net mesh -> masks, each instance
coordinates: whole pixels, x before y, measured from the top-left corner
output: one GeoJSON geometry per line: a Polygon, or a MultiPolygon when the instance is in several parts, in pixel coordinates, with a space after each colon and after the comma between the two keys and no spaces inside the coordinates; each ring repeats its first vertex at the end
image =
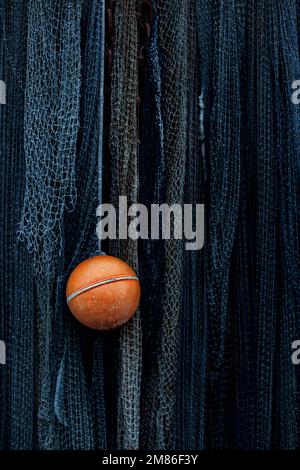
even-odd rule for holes
{"type": "MultiPolygon", "coordinates": [[[[136,8],[136,0],[118,1],[113,2],[114,12],[114,30],[112,54],[113,56],[111,76],[111,96],[110,100],[111,116],[110,132],[109,136],[111,185],[110,190],[110,201],[117,209],[119,205],[119,196],[128,196],[128,205],[137,202],[138,178],[138,148],[137,144],[138,130],[137,112],[138,82],[137,50],[138,42],[136,8]]],[[[118,401],[117,422],[117,440],[116,444],[118,448],[137,448],[139,444],[139,427],[140,415],[139,411],[141,368],[141,337],[140,316],[138,312],[121,330],[118,355],[116,359],[118,366],[118,380],[116,392],[118,401]]],[[[112,242],[110,247],[111,253],[125,260],[138,272],[137,242],[131,240],[121,241],[112,242]]]]}
{"type": "Polygon", "coordinates": [[[0,79],[6,83],[6,104],[0,104],[0,338],[6,342],[7,364],[0,367],[0,449],[92,449],[96,448],[143,449],[292,449],[300,446],[299,369],[291,362],[291,345],[299,336],[299,245],[299,150],[300,108],[291,101],[293,81],[300,78],[299,43],[299,0],[110,0],[55,0],[50,3],[39,0],[3,0],[0,5],[0,79]],[[205,247],[199,252],[187,252],[181,240],[116,240],[103,245],[105,250],[125,260],[138,272],[143,290],[139,312],[119,331],[103,333],[88,330],[71,318],[63,294],[69,273],[82,260],[100,252],[96,233],[96,207],[103,193],[103,201],[119,205],[119,196],[127,196],[129,203],[205,204],[205,247]],[[103,83],[105,44],[107,61],[105,88],[103,83]],[[104,28],[105,3],[107,10],[106,38],[104,28]],[[105,125],[103,130],[103,101],[105,96],[105,125]]]}
{"type": "Polygon", "coordinates": [[[61,248],[62,238],[61,228],[64,211],[67,206],[74,207],[75,195],[75,163],[77,135],[79,126],[79,100],[81,59],[80,50],[80,35],[81,1],[45,3],[33,0],[28,3],[28,27],[30,32],[28,36],[25,101],[25,139],[26,185],[20,231],[20,237],[26,239],[28,248],[36,253],[37,269],[44,272],[53,270],[53,262],[61,248]]]}
{"type": "Polygon", "coordinates": [[[64,289],[70,270],[83,259],[98,252],[94,221],[98,197],[98,166],[100,143],[100,122],[102,118],[103,88],[101,81],[104,52],[104,2],[96,0],[91,2],[52,2],[51,6],[37,2],[1,2],[1,64],[8,91],[7,105],[1,108],[1,133],[6,136],[1,142],[2,166],[1,181],[7,183],[7,191],[1,191],[1,218],[4,222],[2,233],[4,249],[1,256],[5,274],[1,280],[4,306],[2,335],[6,341],[11,367],[5,368],[1,388],[4,406],[3,432],[1,436],[2,448],[27,449],[84,449],[106,447],[106,415],[104,407],[104,350],[102,336],[88,332],[71,318],[65,303],[64,289]],[[74,207],[73,213],[65,212],[71,200],[74,207]],[[19,232],[28,244],[18,242],[19,232]],[[11,207],[11,214],[4,215],[11,207]]]}
{"type": "Polygon", "coordinates": [[[6,105],[0,105],[0,176],[1,180],[0,203],[1,280],[1,306],[0,335],[6,346],[6,366],[1,366],[0,377],[0,402],[1,409],[0,432],[0,448],[31,449],[35,430],[35,419],[34,380],[28,378],[33,377],[35,348],[36,344],[34,334],[35,330],[34,291],[30,258],[26,250],[17,243],[16,234],[20,218],[24,181],[22,176],[24,169],[23,131],[24,123],[24,95],[22,87],[26,69],[26,39],[27,33],[26,22],[22,24],[22,18],[26,17],[26,6],[16,1],[9,2],[1,2],[0,11],[1,24],[0,31],[0,76],[6,85],[6,105]]]}
{"type": "MultiPolygon", "coordinates": [[[[145,170],[140,191],[142,197],[148,204],[155,203],[181,204],[185,201],[191,203],[199,198],[199,165],[196,154],[199,149],[197,67],[196,28],[195,2],[153,2],[154,16],[152,32],[146,56],[146,81],[149,80],[149,87],[144,106],[144,134],[141,146],[141,179],[145,170]],[[152,169],[152,187],[148,185],[152,169]],[[187,193],[184,192],[187,181],[187,193]],[[188,72],[192,78],[188,80],[188,72]]],[[[197,267],[198,256],[184,257],[183,245],[180,240],[168,240],[163,243],[153,242],[145,242],[140,254],[145,285],[153,284],[150,293],[150,303],[147,298],[142,306],[145,341],[144,356],[145,374],[143,378],[142,401],[142,445],[148,448],[165,448],[184,447],[185,439],[192,439],[199,430],[192,429],[187,409],[189,405],[182,400],[182,394],[193,382],[193,375],[189,376],[190,356],[179,351],[184,351],[186,334],[191,331],[189,326],[198,309],[196,298],[187,296],[183,303],[183,294],[187,292],[188,271],[192,262],[194,268],[192,284],[197,285],[199,274],[197,267]]],[[[197,341],[202,342],[202,331],[192,348],[194,353],[197,349],[197,341]]],[[[197,400],[196,408],[204,403],[197,400]]],[[[198,391],[201,396],[202,383],[198,391]]],[[[201,428],[199,440],[203,437],[201,428]]]]}

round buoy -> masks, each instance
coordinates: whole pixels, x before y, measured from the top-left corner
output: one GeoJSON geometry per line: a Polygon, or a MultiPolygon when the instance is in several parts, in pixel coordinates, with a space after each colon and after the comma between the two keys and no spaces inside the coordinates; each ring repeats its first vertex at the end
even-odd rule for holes
{"type": "Polygon", "coordinates": [[[66,296],[68,305],[72,313],[77,320],[88,327],[99,330],[107,330],[119,327],[128,321],[133,315],[138,308],[140,297],[140,284],[136,274],[130,266],[125,262],[118,258],[110,256],[96,256],[86,260],[81,263],[74,269],[69,278],[66,289],[66,296]]]}

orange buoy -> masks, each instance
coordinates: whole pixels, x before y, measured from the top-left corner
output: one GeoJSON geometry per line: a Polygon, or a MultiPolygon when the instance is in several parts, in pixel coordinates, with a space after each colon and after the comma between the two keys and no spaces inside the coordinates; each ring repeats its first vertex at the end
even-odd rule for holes
{"type": "Polygon", "coordinates": [[[107,330],[119,327],[128,321],[133,315],[138,308],[140,297],[140,284],[136,274],[130,266],[125,262],[118,258],[104,255],[92,257],[82,262],[74,269],[69,278],[66,289],[67,303],[72,313],[77,320],[88,327],[99,330],[107,330]]]}

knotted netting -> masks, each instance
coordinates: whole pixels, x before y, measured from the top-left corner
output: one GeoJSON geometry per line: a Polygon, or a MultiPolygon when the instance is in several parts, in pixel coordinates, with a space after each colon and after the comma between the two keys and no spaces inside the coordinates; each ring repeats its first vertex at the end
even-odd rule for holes
{"type": "Polygon", "coordinates": [[[1,2],[0,11],[1,24],[0,33],[0,75],[6,86],[6,104],[0,104],[0,173],[1,183],[0,200],[1,214],[0,218],[1,272],[1,293],[0,310],[1,339],[5,342],[7,355],[6,361],[11,367],[1,366],[0,385],[1,414],[0,425],[0,448],[17,448],[30,449],[35,426],[34,419],[35,414],[34,383],[33,377],[35,348],[36,344],[34,335],[35,329],[34,290],[31,263],[27,251],[18,243],[16,235],[20,218],[24,183],[24,150],[23,145],[24,129],[24,97],[23,86],[26,69],[26,43],[27,33],[26,22],[21,21],[26,17],[26,6],[24,2],[11,1],[8,10],[8,2],[1,2]]]}
{"type": "MultiPolygon", "coordinates": [[[[114,14],[113,59],[111,78],[111,119],[109,139],[111,156],[110,163],[110,175],[111,179],[110,200],[114,207],[118,209],[119,201],[119,196],[128,196],[128,205],[137,202],[138,178],[137,142],[138,136],[137,103],[138,89],[137,42],[138,38],[136,10],[137,4],[135,0],[118,0],[114,2],[114,14]]],[[[138,448],[139,442],[140,410],[139,412],[141,369],[141,328],[139,311],[121,330],[119,352],[117,360],[118,370],[117,398],[118,402],[117,419],[117,446],[121,448],[138,448]]],[[[133,240],[111,242],[111,253],[125,260],[138,272],[137,242],[133,240]]]]}
{"type": "Polygon", "coordinates": [[[53,0],[2,0],[0,7],[0,80],[6,84],[6,104],[0,104],[0,310],[0,339],[6,341],[6,366],[0,365],[0,449],[92,449],[96,448],[145,449],[290,449],[300,447],[299,368],[292,363],[292,343],[300,337],[299,264],[299,217],[300,107],[292,102],[292,82],[300,79],[299,42],[299,2],[295,0],[110,0],[53,0]],[[141,307],[132,320],[118,331],[102,333],[88,330],[73,319],[65,303],[65,286],[71,270],[81,261],[101,251],[96,235],[96,208],[101,199],[118,207],[120,196],[127,196],[128,205],[138,202],[146,204],[205,204],[205,243],[202,251],[186,251],[184,240],[117,240],[102,244],[104,250],[127,261],[138,272],[142,289],[141,307]]]}
{"type": "Polygon", "coordinates": [[[65,303],[65,286],[70,270],[85,258],[98,253],[98,243],[95,232],[95,215],[99,194],[98,164],[102,138],[103,98],[104,22],[105,9],[104,2],[96,0],[91,2],[23,2],[4,2],[1,6],[1,64],[8,89],[7,104],[1,110],[1,133],[6,136],[1,142],[2,181],[8,186],[1,194],[4,216],[2,261],[6,272],[2,292],[5,296],[1,305],[7,309],[2,316],[9,363],[2,386],[5,413],[0,425],[8,432],[1,433],[2,448],[27,449],[87,449],[106,446],[106,416],[104,406],[103,340],[100,334],[88,333],[71,318],[65,303]],[[4,214],[12,207],[9,218],[4,214]],[[18,238],[26,239],[28,243],[21,243],[18,238]],[[4,287],[8,281],[11,288],[4,287]]]}
{"type": "Polygon", "coordinates": [[[44,3],[37,1],[28,1],[28,33],[25,103],[25,139],[26,185],[20,231],[22,238],[26,239],[29,250],[37,254],[36,258],[38,266],[41,270],[53,270],[53,262],[57,259],[56,254],[60,249],[62,241],[61,227],[64,211],[67,206],[74,206],[75,194],[75,161],[77,136],[79,125],[79,96],[81,57],[78,53],[80,45],[80,33],[81,1],[70,2],[44,3]]]}
{"type": "Polygon", "coordinates": [[[217,87],[217,95],[212,91],[212,115],[218,117],[212,124],[211,150],[209,157],[211,202],[219,199],[217,206],[211,205],[212,212],[209,218],[211,238],[206,242],[213,254],[208,266],[210,272],[209,283],[212,357],[216,365],[210,369],[209,404],[212,410],[209,431],[213,447],[232,447],[262,449],[277,447],[292,448],[296,446],[299,430],[297,401],[299,382],[298,372],[290,359],[290,348],[299,328],[299,291],[292,279],[299,274],[299,196],[298,148],[298,109],[293,106],[291,98],[291,85],[298,72],[299,55],[297,25],[297,3],[293,2],[283,5],[279,2],[220,2],[217,23],[225,37],[220,34],[221,42],[216,50],[217,61],[213,67],[213,77],[222,81],[217,87]],[[293,241],[287,235],[286,229],[290,225],[293,241]],[[294,261],[287,261],[287,255],[292,252],[294,261]],[[221,228],[220,237],[216,231],[218,220],[221,228]],[[289,290],[289,308],[284,298],[289,290]],[[233,43],[223,50],[224,41],[233,43]],[[221,67],[219,76],[214,67],[221,67]],[[213,186],[220,183],[219,191],[213,186]],[[214,154],[218,144],[222,147],[214,154]],[[216,304],[217,295],[221,296],[216,304]]]}
{"type": "MultiPolygon", "coordinates": [[[[153,2],[154,14],[154,25],[147,53],[150,86],[148,100],[148,105],[153,107],[145,110],[145,140],[141,152],[145,152],[142,162],[150,158],[162,163],[163,172],[154,171],[154,199],[148,195],[148,202],[159,203],[166,202],[170,205],[184,203],[185,172],[187,153],[191,151],[189,163],[193,164],[193,139],[198,139],[193,118],[187,113],[198,107],[197,99],[189,108],[188,96],[195,96],[194,88],[197,84],[197,80],[188,81],[189,65],[192,76],[196,68],[196,48],[191,46],[192,39],[195,35],[195,6],[193,2],[153,2]],[[155,111],[153,125],[150,119],[150,109],[155,111]],[[157,143],[152,149],[151,139],[157,139],[157,143]],[[191,124],[191,133],[187,129],[187,119],[191,124]]],[[[159,253],[155,254],[157,248],[155,244],[146,244],[140,258],[147,256],[144,271],[146,277],[156,276],[152,301],[155,305],[148,306],[145,298],[145,311],[143,319],[145,327],[145,335],[149,337],[143,359],[149,369],[149,377],[144,376],[144,388],[142,394],[143,411],[142,432],[142,443],[148,448],[173,448],[177,442],[177,384],[180,359],[179,352],[181,345],[180,334],[184,287],[185,285],[183,244],[181,240],[168,240],[161,247],[159,253]],[[153,352],[151,342],[152,337],[156,341],[153,352]],[[154,268],[150,266],[156,258],[158,262],[154,268]]],[[[140,193],[152,194],[146,189],[149,182],[145,181],[140,193]]]]}

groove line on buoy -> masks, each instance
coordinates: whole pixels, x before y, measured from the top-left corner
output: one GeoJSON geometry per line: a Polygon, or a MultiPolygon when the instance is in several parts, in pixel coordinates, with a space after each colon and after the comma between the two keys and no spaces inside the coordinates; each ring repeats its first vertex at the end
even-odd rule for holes
{"type": "Polygon", "coordinates": [[[93,283],[79,289],[74,292],[67,297],[67,303],[68,303],[79,295],[96,287],[100,286],[114,282],[125,280],[137,280],[139,279],[135,276],[121,276],[117,277],[113,277],[109,278],[99,281],[93,283]]]}

